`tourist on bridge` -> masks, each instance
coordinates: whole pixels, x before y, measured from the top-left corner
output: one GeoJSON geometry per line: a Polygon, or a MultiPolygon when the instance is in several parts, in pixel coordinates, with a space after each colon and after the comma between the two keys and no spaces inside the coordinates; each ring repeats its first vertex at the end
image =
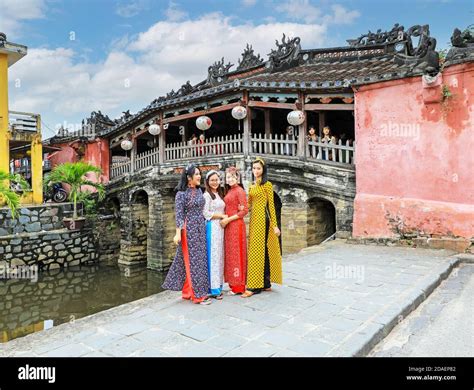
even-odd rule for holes
{"type": "Polygon", "coordinates": [[[197,143],[202,146],[199,146],[199,156],[202,156],[206,154],[206,150],[204,144],[205,146],[206,141],[204,133],[202,133],[201,135],[200,133],[199,139],[197,142],[197,143]]]}
{"type": "MultiPolygon", "coordinates": [[[[320,142],[335,145],[336,143],[336,138],[332,135],[331,130],[329,126],[325,126],[324,128],[323,126],[323,135],[320,140],[320,142]]],[[[327,149],[323,147],[322,154],[322,156],[318,153],[317,159],[329,160],[332,160],[332,151],[329,151],[329,153],[327,153],[327,149]]]]}
{"type": "Polygon", "coordinates": [[[206,221],[203,214],[205,202],[203,194],[200,188],[201,177],[200,170],[193,164],[189,164],[183,171],[180,182],[176,188],[177,192],[175,200],[176,222],[176,234],[173,241],[178,246],[175,257],[163,285],[163,289],[182,291],[182,298],[191,300],[195,303],[204,305],[212,303],[208,296],[210,286],[207,262],[206,233],[206,221]]]}
{"type": "MultiPolygon", "coordinates": [[[[318,142],[318,136],[316,135],[316,131],[314,126],[310,126],[307,137],[307,141],[313,143],[318,142]]],[[[316,147],[313,145],[309,145],[309,156],[313,158],[316,158],[316,147]]]]}
{"type": "Polygon", "coordinates": [[[225,213],[229,216],[221,221],[221,226],[225,227],[225,280],[229,285],[230,288],[229,295],[242,294],[245,290],[247,271],[247,249],[246,230],[244,218],[248,213],[247,196],[241,184],[241,176],[239,171],[235,167],[231,167],[226,170],[226,177],[227,191],[224,199],[225,203],[225,213]]]}
{"type": "Polygon", "coordinates": [[[204,216],[207,221],[206,226],[207,252],[208,269],[210,281],[210,296],[221,300],[223,296],[222,292],[224,277],[224,228],[220,225],[220,221],[226,218],[223,190],[218,171],[212,170],[206,174],[205,185],[206,190],[204,193],[205,204],[204,209],[204,216]]]}
{"type": "Polygon", "coordinates": [[[278,225],[274,202],[274,196],[272,183],[267,180],[267,166],[263,159],[257,158],[252,165],[252,171],[255,181],[249,188],[249,207],[250,211],[249,238],[248,268],[247,271],[247,289],[241,297],[246,298],[258,293],[271,290],[271,282],[282,284],[282,259],[279,240],[280,232],[278,225]]]}

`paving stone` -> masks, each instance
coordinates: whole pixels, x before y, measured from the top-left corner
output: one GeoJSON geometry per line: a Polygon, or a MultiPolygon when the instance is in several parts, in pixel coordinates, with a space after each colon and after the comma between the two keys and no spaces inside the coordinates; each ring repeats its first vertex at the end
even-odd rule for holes
{"type": "Polygon", "coordinates": [[[125,335],[132,335],[141,332],[149,327],[149,325],[141,321],[135,320],[132,322],[116,322],[112,324],[105,327],[105,330],[114,333],[125,335]]]}
{"type": "MultiPolygon", "coordinates": [[[[2,344],[0,356],[38,356],[50,353],[67,356],[320,356],[350,356],[364,353],[372,341],[385,335],[407,314],[424,299],[424,291],[430,293],[442,275],[447,273],[455,260],[436,250],[374,246],[352,245],[336,240],[313,251],[306,251],[283,263],[284,286],[274,285],[272,292],[266,292],[247,299],[227,296],[221,301],[214,300],[210,306],[195,305],[181,299],[180,293],[168,291],[98,313],[71,323],[61,325],[2,344]],[[326,270],[334,265],[363,266],[364,279],[327,278],[326,270]]],[[[413,326],[422,329],[424,324],[450,302],[458,289],[469,280],[462,272],[459,277],[448,283],[444,293],[439,296],[436,308],[427,308],[413,326]]]]}
{"type": "Polygon", "coordinates": [[[343,331],[329,328],[321,326],[306,334],[304,338],[311,341],[321,341],[329,344],[334,345],[341,343],[350,333],[349,331],[343,331]]]}
{"type": "Polygon", "coordinates": [[[301,341],[301,337],[298,336],[292,333],[274,329],[266,332],[258,338],[259,341],[279,347],[283,348],[287,348],[292,345],[293,345],[301,341]]]}
{"type": "Polygon", "coordinates": [[[202,343],[198,345],[192,345],[187,348],[184,348],[178,356],[181,357],[221,357],[227,352],[221,349],[217,348],[210,345],[202,343]]]}
{"type": "Polygon", "coordinates": [[[144,350],[138,352],[136,356],[139,357],[173,357],[173,356],[157,348],[156,348],[151,347],[144,350]]]}
{"type": "Polygon", "coordinates": [[[172,332],[168,330],[156,328],[150,328],[138,333],[134,334],[132,337],[137,340],[147,344],[157,344],[162,343],[167,340],[174,336],[176,333],[172,332]]]}
{"type": "Polygon", "coordinates": [[[324,356],[331,350],[332,346],[329,344],[324,342],[312,340],[307,340],[305,339],[289,347],[290,350],[303,354],[307,356],[319,357],[324,356]]]}
{"type": "Polygon", "coordinates": [[[271,345],[257,341],[250,341],[244,345],[229,352],[224,355],[226,357],[268,357],[272,356],[280,350],[275,346],[271,345]]]}
{"type": "Polygon", "coordinates": [[[111,355],[115,357],[126,357],[131,355],[135,353],[144,347],[143,343],[131,337],[124,337],[107,345],[106,350],[102,349],[101,351],[111,355]]]}
{"type": "Polygon", "coordinates": [[[246,322],[232,329],[233,333],[244,337],[250,339],[256,338],[262,334],[270,328],[259,324],[248,322],[246,322]]]}
{"type": "Polygon", "coordinates": [[[47,357],[77,357],[82,356],[93,351],[91,348],[81,343],[82,344],[68,344],[63,346],[56,349],[51,350],[43,354],[42,356],[47,357]]]}
{"type": "Polygon", "coordinates": [[[206,325],[200,324],[199,324],[186,329],[183,329],[180,333],[185,336],[189,337],[197,341],[203,341],[208,340],[208,339],[218,335],[220,333],[214,328],[212,328],[206,325]]]}
{"type": "Polygon", "coordinates": [[[247,343],[247,339],[243,337],[230,333],[223,333],[206,341],[208,342],[206,343],[212,346],[226,351],[230,351],[247,343]]]}
{"type": "Polygon", "coordinates": [[[123,335],[112,333],[103,333],[101,334],[96,334],[92,336],[84,338],[82,341],[82,343],[96,350],[97,350],[101,349],[110,344],[124,337],[123,335]]]}

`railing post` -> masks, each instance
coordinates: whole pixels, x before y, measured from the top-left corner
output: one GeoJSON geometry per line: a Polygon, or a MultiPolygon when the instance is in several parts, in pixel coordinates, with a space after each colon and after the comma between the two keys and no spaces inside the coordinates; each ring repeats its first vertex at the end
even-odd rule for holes
{"type": "Polygon", "coordinates": [[[160,164],[164,163],[165,159],[165,149],[166,145],[165,130],[163,127],[163,112],[159,112],[159,125],[161,130],[159,136],[159,157],[158,159],[160,164]]]}
{"type": "Polygon", "coordinates": [[[133,146],[131,150],[131,158],[130,163],[131,161],[130,172],[132,175],[135,171],[135,166],[136,156],[137,148],[136,150],[137,144],[134,134],[133,136],[132,134],[132,142],[133,146]]]}
{"type": "Polygon", "coordinates": [[[8,102],[8,55],[6,54],[0,53],[0,169],[7,173],[10,173],[9,142],[9,132],[8,125],[9,121],[8,102]]]}
{"type": "Polygon", "coordinates": [[[271,138],[271,118],[270,113],[271,113],[270,109],[266,108],[265,110],[264,108],[264,122],[265,132],[266,138],[272,139],[271,138]]]}
{"type": "Polygon", "coordinates": [[[302,125],[298,125],[297,144],[297,154],[298,158],[302,160],[306,160],[306,149],[305,144],[306,146],[307,123],[308,123],[307,118],[307,114],[305,110],[305,98],[304,93],[300,92],[298,98],[298,100],[301,105],[301,109],[305,115],[305,119],[302,125]]]}
{"type": "Polygon", "coordinates": [[[243,120],[243,151],[244,157],[248,157],[251,152],[251,148],[250,144],[251,140],[251,109],[248,105],[249,96],[248,95],[248,91],[244,91],[243,100],[245,107],[246,105],[247,111],[247,115],[243,120]]]}
{"type": "Polygon", "coordinates": [[[321,139],[322,135],[322,130],[323,128],[326,124],[325,112],[323,111],[318,111],[318,121],[319,125],[318,130],[319,128],[318,135],[318,139],[321,139]]]}

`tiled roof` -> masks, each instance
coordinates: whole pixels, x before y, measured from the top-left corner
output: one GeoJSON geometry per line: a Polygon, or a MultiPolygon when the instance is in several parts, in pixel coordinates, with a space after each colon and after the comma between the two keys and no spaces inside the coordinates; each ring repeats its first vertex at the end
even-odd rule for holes
{"type": "Polygon", "coordinates": [[[438,54],[434,51],[436,42],[429,34],[429,26],[414,26],[407,30],[397,24],[391,31],[364,34],[357,39],[348,40],[350,46],[324,49],[301,50],[299,38],[287,39],[283,37],[281,44],[277,42],[277,50],[273,50],[266,62],[256,61],[253,52],[246,53],[251,65],[246,69],[242,67],[235,71],[229,71],[231,64],[224,65],[224,59],[216,62],[210,67],[208,79],[192,87],[189,83],[184,84],[177,92],[173,91],[165,97],[157,98],[149,105],[134,115],[102,133],[103,135],[115,133],[126,127],[137,124],[146,117],[162,110],[206,100],[211,97],[239,90],[293,91],[299,90],[323,93],[348,89],[353,85],[365,84],[423,74],[427,70],[436,72],[439,67],[438,54]],[[412,46],[411,35],[422,38],[415,52],[412,46]]]}
{"type": "Polygon", "coordinates": [[[359,60],[347,60],[327,62],[328,61],[322,61],[300,65],[289,70],[276,73],[270,73],[268,72],[249,77],[241,81],[241,86],[268,87],[286,87],[320,89],[335,87],[347,86],[357,83],[362,83],[376,80],[387,79],[406,76],[409,72],[408,68],[395,63],[393,55],[386,55],[384,56],[376,57],[359,60]]]}

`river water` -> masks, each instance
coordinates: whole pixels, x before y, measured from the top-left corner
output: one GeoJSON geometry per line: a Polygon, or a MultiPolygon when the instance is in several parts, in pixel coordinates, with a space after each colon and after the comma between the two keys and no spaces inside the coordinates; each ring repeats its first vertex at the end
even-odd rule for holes
{"type": "Polygon", "coordinates": [[[97,263],[92,264],[40,272],[36,280],[22,279],[14,279],[0,280],[0,343],[1,343],[39,331],[129,302],[143,298],[162,291],[161,286],[166,274],[148,270],[144,267],[127,268],[116,265],[106,265],[97,263]]]}

